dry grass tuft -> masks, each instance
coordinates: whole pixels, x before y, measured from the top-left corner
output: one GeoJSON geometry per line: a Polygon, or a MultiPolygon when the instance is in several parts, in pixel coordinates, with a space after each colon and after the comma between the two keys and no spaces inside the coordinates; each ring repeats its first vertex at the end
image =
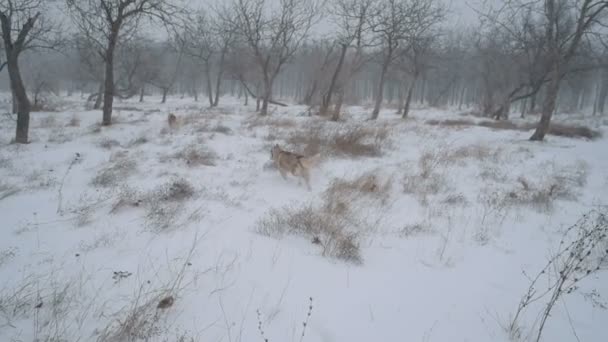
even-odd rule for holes
{"type": "Polygon", "coordinates": [[[127,180],[126,179],[137,171],[137,164],[134,158],[125,153],[116,153],[110,157],[110,165],[98,171],[98,172],[91,182],[92,185],[102,187],[108,187],[115,186],[127,180]]]}
{"type": "Polygon", "coordinates": [[[170,156],[162,161],[168,161],[177,159],[184,161],[188,165],[193,167],[198,166],[216,166],[217,154],[214,152],[208,150],[202,146],[193,144],[187,146],[181,150],[170,156]]]}
{"type": "Polygon", "coordinates": [[[301,150],[304,154],[311,155],[321,152],[326,155],[330,155],[342,157],[368,157],[381,156],[383,147],[385,147],[390,134],[388,126],[369,127],[360,125],[356,126],[346,126],[330,128],[321,124],[313,124],[306,128],[291,132],[287,138],[287,142],[294,150],[301,150]]]}
{"type": "Polygon", "coordinates": [[[297,207],[287,206],[280,209],[272,209],[261,219],[257,222],[256,227],[257,232],[264,235],[274,237],[281,237],[287,234],[301,236],[306,238],[313,243],[321,246],[323,256],[336,258],[341,260],[358,264],[362,262],[359,245],[357,238],[357,234],[349,231],[349,225],[343,216],[333,214],[308,204],[298,208],[297,207]]]}
{"type": "MultiPolygon", "coordinates": [[[[390,195],[390,191],[392,187],[392,179],[387,179],[383,180],[373,172],[368,172],[352,180],[347,180],[337,179],[333,180],[323,194],[326,211],[341,215],[352,215],[351,209],[355,205],[357,201],[368,200],[366,204],[370,204],[369,200],[376,202],[380,205],[385,205],[390,195]]],[[[355,208],[357,210],[363,208],[355,208]]]]}
{"type": "Polygon", "coordinates": [[[165,230],[176,225],[176,222],[184,208],[184,202],[195,196],[196,192],[195,188],[186,180],[182,178],[175,178],[167,183],[161,185],[149,193],[143,196],[142,202],[147,211],[146,219],[150,227],[158,231],[165,230]]]}
{"type": "Polygon", "coordinates": [[[121,144],[117,140],[109,138],[104,138],[99,141],[98,140],[97,146],[104,149],[110,150],[115,147],[119,147],[121,144]]]}
{"type": "Polygon", "coordinates": [[[359,238],[378,229],[384,216],[382,211],[387,205],[390,195],[392,180],[384,177],[377,171],[371,171],[351,180],[334,180],[323,194],[323,204],[319,206],[308,204],[300,206],[287,206],[282,208],[270,210],[262,219],[257,222],[256,229],[261,234],[274,237],[281,237],[285,235],[293,235],[306,237],[312,243],[321,247],[321,255],[358,264],[362,262],[362,258],[359,246],[359,238]]]}
{"type": "MultiPolygon", "coordinates": [[[[523,124],[519,125],[507,120],[484,120],[477,123],[471,120],[465,119],[456,119],[434,120],[427,120],[425,123],[429,125],[460,128],[470,126],[479,126],[489,128],[495,130],[504,130],[527,131],[534,130],[538,124],[523,124]]],[[[548,134],[550,135],[574,138],[584,138],[592,140],[601,137],[601,132],[597,131],[585,126],[577,125],[571,125],[559,123],[551,123],[548,134]]]]}
{"type": "Polygon", "coordinates": [[[582,187],[586,184],[587,174],[587,166],[583,162],[576,165],[561,167],[557,167],[553,164],[541,166],[549,172],[541,179],[537,181],[533,181],[524,176],[520,176],[517,180],[518,184],[517,188],[507,193],[504,200],[505,204],[526,207],[530,207],[540,212],[549,212],[553,210],[555,201],[559,199],[566,200],[574,200],[578,197],[576,190],[582,187]]]}

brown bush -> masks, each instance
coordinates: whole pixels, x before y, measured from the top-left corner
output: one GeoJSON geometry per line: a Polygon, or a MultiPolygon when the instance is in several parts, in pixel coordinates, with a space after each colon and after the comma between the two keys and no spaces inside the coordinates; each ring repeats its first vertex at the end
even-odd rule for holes
{"type": "Polygon", "coordinates": [[[323,256],[331,257],[358,264],[362,262],[359,245],[357,239],[357,234],[350,232],[348,223],[343,216],[334,214],[308,204],[298,208],[290,206],[284,207],[280,209],[273,209],[257,222],[256,227],[257,232],[261,234],[273,237],[280,237],[286,234],[302,236],[308,239],[313,243],[321,246],[323,256]]]}
{"type": "Polygon", "coordinates": [[[315,154],[321,152],[326,155],[354,157],[367,157],[380,156],[390,135],[390,129],[386,126],[371,127],[359,126],[355,126],[331,128],[321,124],[313,124],[306,128],[289,133],[287,140],[288,144],[296,151],[301,151],[307,155],[315,154]]]}

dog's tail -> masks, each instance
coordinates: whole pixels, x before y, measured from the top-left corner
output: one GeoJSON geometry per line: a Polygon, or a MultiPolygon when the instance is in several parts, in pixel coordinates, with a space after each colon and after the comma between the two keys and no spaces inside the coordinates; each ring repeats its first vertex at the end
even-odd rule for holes
{"type": "Polygon", "coordinates": [[[318,153],[312,156],[304,157],[300,159],[301,164],[306,168],[311,168],[317,165],[320,161],[320,153],[318,153]]]}

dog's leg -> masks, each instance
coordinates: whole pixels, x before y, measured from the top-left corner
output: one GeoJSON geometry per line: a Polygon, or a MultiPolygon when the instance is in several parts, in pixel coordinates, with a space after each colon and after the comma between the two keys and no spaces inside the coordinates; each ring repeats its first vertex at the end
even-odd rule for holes
{"type": "Polygon", "coordinates": [[[279,171],[281,175],[284,180],[287,180],[286,172],[281,168],[279,166],[279,171]]]}

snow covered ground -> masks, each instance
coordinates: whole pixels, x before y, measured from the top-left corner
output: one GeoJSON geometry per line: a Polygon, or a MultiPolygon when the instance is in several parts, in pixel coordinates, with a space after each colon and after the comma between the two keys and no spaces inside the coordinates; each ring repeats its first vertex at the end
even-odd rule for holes
{"type": "MultiPolygon", "coordinates": [[[[116,103],[113,126],[99,127],[101,113],[85,110],[81,98],[66,98],[59,113],[32,113],[30,145],[10,144],[15,124],[7,115],[0,119],[0,341],[90,341],[99,340],[198,341],[484,341],[533,340],[540,310],[549,298],[543,298],[526,310],[514,334],[506,330],[530,284],[529,277],[539,272],[558,247],[564,231],[590,209],[604,210],[608,202],[608,139],[587,140],[550,136],[542,143],[528,142],[531,131],[493,130],[485,127],[428,125],[427,120],[463,119],[455,110],[415,109],[406,121],[387,108],[376,122],[365,121],[370,111],[362,107],[348,107],[342,123],[306,116],[304,106],[279,107],[266,119],[257,118],[252,105],[245,107],[236,99],[225,99],[218,109],[208,109],[190,100],[171,99],[161,106],[154,97],[143,102],[116,103]],[[292,177],[285,181],[270,163],[270,147],[275,143],[303,153],[321,152],[322,162],[312,171],[312,192],[292,177]],[[167,126],[167,114],[175,114],[182,126],[171,131],[167,126]],[[351,151],[352,141],[362,144],[351,151]]],[[[608,341],[608,283],[608,275],[599,272],[579,283],[580,288],[560,300],[544,328],[543,341],[608,341]]],[[[606,119],[557,116],[556,121],[584,123],[606,134],[606,119]]]]}

